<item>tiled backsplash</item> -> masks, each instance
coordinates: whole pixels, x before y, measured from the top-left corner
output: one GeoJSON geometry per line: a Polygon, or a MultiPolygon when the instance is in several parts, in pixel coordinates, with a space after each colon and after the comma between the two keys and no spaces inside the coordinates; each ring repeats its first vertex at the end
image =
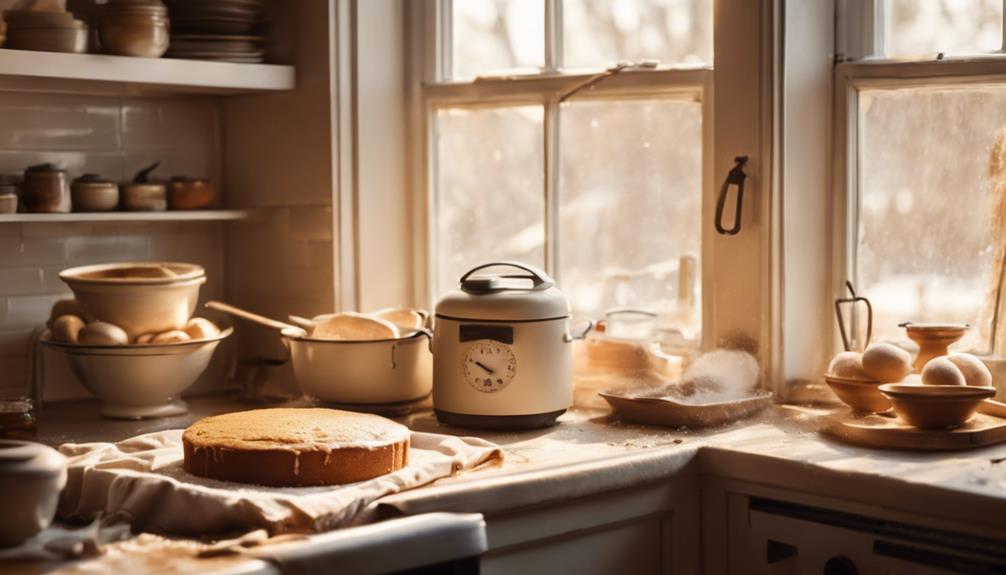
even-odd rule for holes
{"type": "MultiPolygon", "coordinates": [[[[129,179],[135,171],[156,160],[163,163],[154,175],[164,179],[176,175],[211,177],[222,190],[220,162],[220,123],[219,102],[211,98],[152,99],[48,94],[0,93],[0,173],[19,172],[32,163],[52,162],[68,170],[72,178],[91,171],[116,180],[129,179]]],[[[159,259],[188,261],[206,266],[209,280],[202,290],[203,299],[223,297],[224,265],[224,224],[208,222],[113,223],[0,223],[0,394],[22,389],[27,378],[29,341],[33,330],[44,324],[53,301],[70,295],[57,273],[67,267],[110,261],[159,259]]],[[[56,388],[46,396],[68,397],[83,393],[72,382],[50,381],[56,388]]]]}

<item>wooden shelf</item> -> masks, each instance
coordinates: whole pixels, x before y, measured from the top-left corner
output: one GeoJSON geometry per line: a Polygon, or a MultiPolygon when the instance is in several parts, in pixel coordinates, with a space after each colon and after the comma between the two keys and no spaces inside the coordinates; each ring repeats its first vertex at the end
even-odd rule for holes
{"type": "Polygon", "coordinates": [[[54,214],[34,213],[0,214],[0,224],[7,223],[63,223],[86,222],[163,222],[186,221],[230,221],[251,219],[253,212],[246,210],[210,210],[180,211],[142,212],[123,212],[119,211],[107,212],[66,213],[54,214]]]}
{"type": "Polygon", "coordinates": [[[45,86],[35,86],[31,82],[71,81],[94,85],[105,84],[109,86],[151,88],[158,91],[219,94],[264,91],[292,90],[295,86],[295,70],[293,66],[266,64],[245,64],[161,58],[142,58],[89,54],[76,54],[0,49],[0,78],[8,82],[29,82],[23,87],[28,90],[45,86]]]}

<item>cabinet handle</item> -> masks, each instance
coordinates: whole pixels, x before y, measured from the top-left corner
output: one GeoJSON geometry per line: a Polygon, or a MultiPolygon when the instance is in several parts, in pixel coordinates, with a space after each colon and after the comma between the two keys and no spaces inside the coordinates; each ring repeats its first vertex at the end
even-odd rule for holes
{"type": "Polygon", "coordinates": [[[737,235],[741,230],[741,225],[744,190],[746,175],[742,169],[748,160],[748,156],[737,156],[735,160],[735,165],[729,172],[720,190],[717,202],[714,224],[717,232],[722,235],[737,235]],[[729,228],[723,227],[723,214],[730,185],[737,186],[736,199],[736,205],[733,225],[729,228]]]}

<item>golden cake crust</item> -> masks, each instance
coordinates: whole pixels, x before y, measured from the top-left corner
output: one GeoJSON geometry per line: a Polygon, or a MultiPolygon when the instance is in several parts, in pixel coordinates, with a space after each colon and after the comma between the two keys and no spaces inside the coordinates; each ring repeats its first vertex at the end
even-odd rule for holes
{"type": "Polygon", "coordinates": [[[322,408],[275,408],[232,413],[205,418],[191,425],[183,434],[184,470],[196,475],[216,479],[273,486],[310,486],[343,484],[373,478],[402,468],[407,463],[410,431],[406,427],[379,416],[322,408]]]}

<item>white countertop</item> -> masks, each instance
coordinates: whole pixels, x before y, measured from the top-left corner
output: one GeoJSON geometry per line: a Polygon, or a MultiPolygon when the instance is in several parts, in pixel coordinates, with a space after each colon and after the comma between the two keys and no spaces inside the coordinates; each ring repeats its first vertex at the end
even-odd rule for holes
{"type": "MultiPolygon", "coordinates": [[[[819,416],[827,410],[775,406],[753,418],[728,427],[702,431],[679,430],[623,424],[599,410],[573,410],[561,417],[556,427],[524,432],[479,432],[442,426],[427,408],[398,420],[418,431],[480,436],[498,444],[505,450],[505,464],[441,480],[432,485],[383,498],[379,503],[386,515],[423,513],[433,511],[478,512],[490,517],[503,511],[665,480],[690,467],[706,474],[733,478],[794,491],[822,493],[864,504],[969,522],[991,537],[1006,537],[1006,444],[966,451],[931,453],[884,451],[841,444],[817,434],[819,416]]],[[[95,402],[51,406],[40,416],[39,439],[47,443],[113,441],[155,430],[184,427],[198,418],[218,412],[262,407],[219,397],[190,400],[190,413],[184,416],[139,422],[100,420],[95,402]]],[[[131,553],[118,553],[116,561],[127,560],[131,553]]],[[[216,566],[234,566],[227,559],[216,566]]],[[[176,542],[167,547],[184,546],[187,542],[176,542]]]]}

